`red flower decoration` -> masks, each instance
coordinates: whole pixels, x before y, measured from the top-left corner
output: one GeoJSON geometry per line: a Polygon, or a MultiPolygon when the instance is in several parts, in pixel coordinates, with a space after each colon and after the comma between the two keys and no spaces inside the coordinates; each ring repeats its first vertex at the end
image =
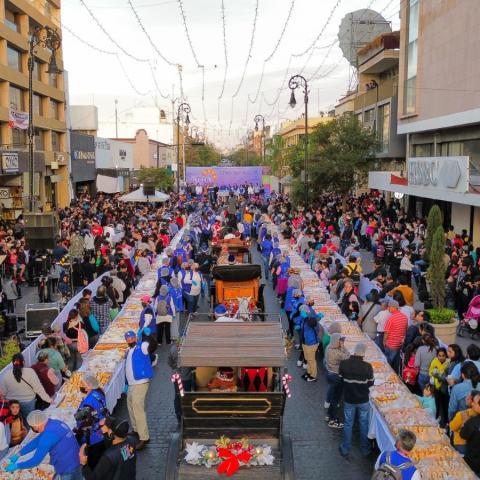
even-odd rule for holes
{"type": "Polygon", "coordinates": [[[217,470],[218,474],[224,474],[224,473],[228,476],[233,476],[237,471],[240,467],[240,461],[246,465],[250,460],[252,455],[246,451],[242,451],[240,454],[236,455],[227,448],[218,448],[217,450],[219,457],[225,459],[222,463],[218,465],[217,470]]]}

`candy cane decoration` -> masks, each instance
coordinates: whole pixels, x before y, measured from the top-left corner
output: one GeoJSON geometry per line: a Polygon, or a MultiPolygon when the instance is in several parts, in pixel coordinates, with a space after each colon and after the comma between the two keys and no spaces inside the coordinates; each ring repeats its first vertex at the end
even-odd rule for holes
{"type": "Polygon", "coordinates": [[[288,398],[292,398],[291,397],[290,389],[288,384],[292,381],[292,376],[289,374],[284,374],[282,378],[282,383],[285,391],[288,398]]]}
{"type": "Polygon", "coordinates": [[[184,390],[183,383],[181,377],[179,373],[173,373],[171,377],[172,384],[176,382],[178,386],[180,396],[183,397],[184,395],[184,390]]]}

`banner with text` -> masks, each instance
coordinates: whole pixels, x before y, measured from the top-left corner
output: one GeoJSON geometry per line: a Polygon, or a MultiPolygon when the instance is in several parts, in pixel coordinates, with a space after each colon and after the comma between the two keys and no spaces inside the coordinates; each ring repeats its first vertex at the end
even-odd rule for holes
{"type": "Polygon", "coordinates": [[[260,185],[262,184],[262,167],[186,167],[186,180],[187,184],[202,185],[230,186],[247,184],[260,185]]]}

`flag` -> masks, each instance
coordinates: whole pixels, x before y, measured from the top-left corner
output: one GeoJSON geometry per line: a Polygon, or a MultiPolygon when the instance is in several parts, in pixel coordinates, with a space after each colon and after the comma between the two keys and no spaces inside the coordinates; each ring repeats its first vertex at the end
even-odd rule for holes
{"type": "Polygon", "coordinates": [[[9,112],[9,120],[8,124],[9,128],[15,128],[24,130],[28,130],[29,118],[29,112],[24,112],[18,111],[10,107],[9,112]]]}

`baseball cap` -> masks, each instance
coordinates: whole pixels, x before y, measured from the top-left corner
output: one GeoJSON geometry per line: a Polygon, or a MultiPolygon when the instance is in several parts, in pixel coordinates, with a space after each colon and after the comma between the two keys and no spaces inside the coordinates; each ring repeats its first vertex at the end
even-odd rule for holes
{"type": "Polygon", "coordinates": [[[108,415],[105,420],[105,425],[117,436],[123,438],[127,437],[129,429],[129,425],[128,421],[124,420],[118,420],[114,417],[108,415]]]}
{"type": "Polygon", "coordinates": [[[354,354],[360,356],[364,356],[366,352],[366,344],[362,342],[355,344],[354,354]]]}
{"type": "Polygon", "coordinates": [[[215,314],[220,315],[222,315],[226,313],[226,309],[225,305],[221,304],[219,304],[215,309],[215,314]]]}
{"type": "Polygon", "coordinates": [[[150,303],[151,299],[151,297],[149,295],[145,295],[141,297],[141,302],[146,303],[150,303]]]}
{"type": "Polygon", "coordinates": [[[134,331],[131,330],[127,331],[124,335],[125,339],[127,340],[131,338],[136,338],[136,333],[134,331]]]}

